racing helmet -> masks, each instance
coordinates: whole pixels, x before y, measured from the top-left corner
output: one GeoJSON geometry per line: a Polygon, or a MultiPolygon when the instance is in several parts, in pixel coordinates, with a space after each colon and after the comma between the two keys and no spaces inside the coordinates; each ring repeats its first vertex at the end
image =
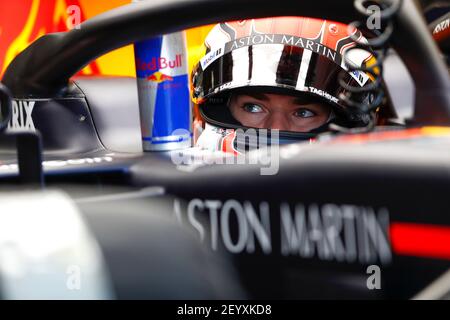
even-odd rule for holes
{"type": "MultiPolygon", "coordinates": [[[[296,95],[309,95],[331,106],[332,114],[326,124],[309,132],[280,132],[280,138],[299,140],[311,139],[321,132],[327,131],[329,123],[333,122],[346,127],[355,127],[366,126],[370,120],[369,115],[349,107],[341,97],[347,91],[340,85],[339,77],[349,86],[364,87],[374,80],[372,76],[362,71],[349,71],[348,62],[354,67],[366,67],[376,59],[369,51],[355,48],[347,52],[344,61],[344,52],[357,45],[351,38],[351,34],[361,42],[366,41],[361,32],[342,23],[320,19],[299,17],[277,17],[270,18],[244,20],[221,23],[214,26],[204,41],[205,54],[194,67],[192,73],[192,90],[193,100],[198,107],[197,114],[216,131],[229,136],[232,129],[243,128],[242,124],[237,121],[230,112],[228,105],[232,93],[244,90],[257,90],[269,93],[296,95]]],[[[371,100],[370,93],[361,93],[360,101],[371,100]]]]}

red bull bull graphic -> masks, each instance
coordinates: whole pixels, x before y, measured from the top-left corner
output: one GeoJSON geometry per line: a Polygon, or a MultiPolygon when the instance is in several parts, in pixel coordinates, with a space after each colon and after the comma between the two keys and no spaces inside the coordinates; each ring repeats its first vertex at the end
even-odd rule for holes
{"type": "Polygon", "coordinates": [[[161,83],[167,81],[173,81],[173,77],[166,75],[158,71],[158,72],[155,73],[148,77],[147,78],[148,81],[156,82],[157,83],[161,83]]]}
{"type": "Polygon", "coordinates": [[[189,88],[186,37],[184,31],[171,34],[157,37],[144,41],[135,44],[135,56],[140,108],[142,138],[144,151],[165,151],[191,147],[191,106],[189,88]]]}

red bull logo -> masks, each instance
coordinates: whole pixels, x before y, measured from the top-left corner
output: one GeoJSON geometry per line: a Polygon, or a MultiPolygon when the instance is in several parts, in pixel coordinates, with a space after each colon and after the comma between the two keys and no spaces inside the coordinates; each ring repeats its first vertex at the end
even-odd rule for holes
{"type": "Polygon", "coordinates": [[[173,77],[170,76],[162,73],[158,71],[159,72],[157,72],[153,74],[148,77],[147,78],[148,81],[151,81],[159,84],[160,83],[167,81],[173,81],[173,77]]]}
{"type": "Polygon", "coordinates": [[[141,59],[137,59],[136,62],[137,69],[140,71],[154,71],[161,70],[169,68],[169,69],[173,69],[177,68],[182,67],[183,63],[182,54],[177,54],[174,60],[170,60],[164,57],[154,57],[148,62],[142,61],[141,59]]]}

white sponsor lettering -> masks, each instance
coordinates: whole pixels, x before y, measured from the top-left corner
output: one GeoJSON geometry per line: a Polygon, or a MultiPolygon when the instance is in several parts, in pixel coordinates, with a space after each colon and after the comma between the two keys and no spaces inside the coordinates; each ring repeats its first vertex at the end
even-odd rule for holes
{"type": "MultiPolygon", "coordinates": [[[[236,254],[241,252],[254,253],[257,245],[266,254],[272,253],[272,246],[269,214],[269,205],[265,202],[260,203],[259,208],[254,208],[250,202],[246,202],[242,203],[235,200],[230,200],[223,202],[216,200],[208,200],[192,199],[187,206],[187,221],[198,233],[202,241],[207,241],[213,250],[218,250],[219,241],[228,251],[236,254]],[[237,233],[232,232],[231,228],[233,221],[237,221],[237,233]],[[205,239],[208,232],[210,239],[205,239]],[[207,212],[207,216],[203,215],[207,212]]],[[[182,216],[181,212],[175,212],[177,219],[182,220],[182,216]]],[[[176,211],[181,209],[177,201],[174,207],[176,211]]]]}
{"type": "Polygon", "coordinates": [[[245,253],[251,254],[260,251],[267,255],[278,251],[283,256],[297,256],[303,258],[315,258],[325,261],[331,261],[368,264],[379,261],[383,264],[391,263],[392,256],[388,231],[389,225],[389,212],[384,208],[377,210],[371,207],[351,205],[325,204],[321,205],[315,204],[306,205],[298,203],[293,207],[287,203],[281,203],[279,207],[272,208],[272,221],[270,217],[271,211],[267,202],[262,202],[256,205],[248,201],[241,202],[231,199],[226,201],[193,199],[188,203],[186,219],[178,200],[174,206],[176,218],[181,222],[184,220],[196,230],[202,241],[215,250],[222,246],[229,252],[234,254],[245,253]]]}
{"type": "Polygon", "coordinates": [[[448,18],[440,23],[436,26],[433,32],[433,34],[436,34],[445,30],[449,28],[450,26],[450,18],[448,18]]]}
{"type": "Polygon", "coordinates": [[[266,34],[264,35],[258,34],[250,36],[241,38],[236,40],[232,42],[230,50],[232,50],[246,46],[256,45],[261,44],[274,44],[275,42],[275,35],[266,34]]]}
{"type": "Polygon", "coordinates": [[[380,209],[377,214],[373,208],[348,205],[327,204],[320,206],[313,204],[306,208],[298,203],[292,213],[288,204],[282,204],[281,209],[281,251],[284,256],[296,255],[306,258],[316,256],[322,260],[330,260],[353,263],[357,259],[362,263],[370,263],[379,260],[383,263],[388,263],[392,260],[387,230],[388,224],[388,213],[386,209],[380,209]]]}
{"type": "Polygon", "coordinates": [[[220,49],[210,51],[207,55],[200,60],[200,63],[203,70],[204,70],[212,63],[222,56],[223,56],[224,52],[224,48],[218,48],[220,49]]]}
{"type": "Polygon", "coordinates": [[[13,132],[24,131],[36,131],[32,117],[32,113],[35,105],[35,101],[13,100],[12,105],[11,115],[11,119],[8,125],[8,130],[13,132]]]}
{"type": "Polygon", "coordinates": [[[315,94],[319,95],[335,103],[338,103],[339,101],[339,99],[322,90],[320,90],[316,88],[312,87],[308,87],[308,91],[315,94]]]}
{"type": "Polygon", "coordinates": [[[358,84],[362,87],[366,84],[369,79],[369,77],[366,73],[358,71],[353,71],[348,73],[356,80],[358,84]]]}
{"type": "Polygon", "coordinates": [[[306,49],[321,55],[333,61],[338,64],[341,64],[342,57],[335,51],[316,40],[303,38],[290,35],[276,34],[253,34],[253,35],[244,37],[228,42],[220,49],[216,52],[213,48],[201,61],[201,65],[204,70],[208,65],[219,57],[232,51],[238,49],[245,47],[263,44],[277,44],[295,46],[306,49]]]}

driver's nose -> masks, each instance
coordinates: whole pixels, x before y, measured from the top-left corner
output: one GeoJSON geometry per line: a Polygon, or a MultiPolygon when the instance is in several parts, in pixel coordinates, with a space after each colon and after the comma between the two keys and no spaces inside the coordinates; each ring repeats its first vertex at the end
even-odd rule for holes
{"type": "Polygon", "coordinates": [[[263,127],[270,129],[274,129],[286,131],[289,131],[289,119],[287,119],[286,115],[281,112],[276,112],[272,114],[271,114],[266,121],[265,126],[263,127]]]}

